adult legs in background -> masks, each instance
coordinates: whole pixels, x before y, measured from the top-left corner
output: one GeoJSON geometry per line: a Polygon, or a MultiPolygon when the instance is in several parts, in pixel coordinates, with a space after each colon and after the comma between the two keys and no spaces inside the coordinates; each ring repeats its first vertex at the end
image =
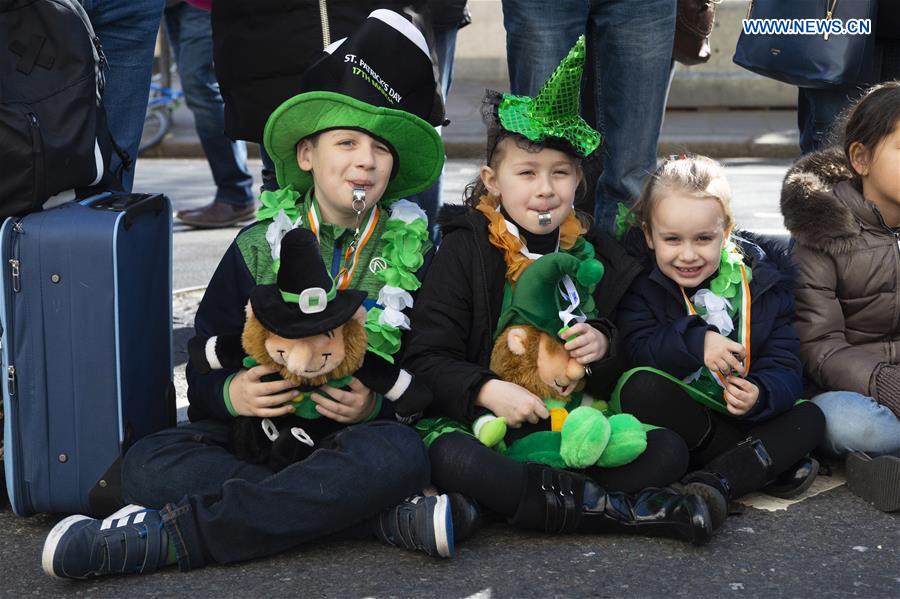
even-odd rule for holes
{"type": "Polygon", "coordinates": [[[534,96],[579,37],[585,32],[590,4],[587,0],[561,0],[554,2],[546,2],[539,0],[502,0],[503,19],[506,32],[507,62],[511,94],[534,96]]]}
{"type": "MultiPolygon", "coordinates": [[[[136,162],[148,99],[155,42],[164,6],[164,0],[79,0],[85,9],[99,38],[108,63],[103,101],[110,131],[114,140],[128,155],[132,161],[136,162]]],[[[135,169],[134,165],[131,169],[121,171],[122,184],[126,192],[131,192],[135,169]]],[[[122,168],[122,159],[113,151],[111,168],[115,172],[122,168]]]]}
{"type": "Polygon", "coordinates": [[[591,3],[591,12],[587,27],[587,39],[597,88],[594,93],[598,129],[605,138],[601,147],[603,171],[598,180],[594,203],[595,225],[612,233],[618,202],[630,206],[638,196],[645,179],[656,167],[657,149],[672,72],[672,50],[675,26],[676,0],[649,0],[638,2],[624,0],[596,0],[591,3]]]}
{"type": "Polygon", "coordinates": [[[262,182],[260,191],[275,191],[278,189],[278,185],[276,177],[275,165],[271,158],[267,153],[263,144],[259,144],[259,150],[262,163],[262,169],[261,174],[262,182]]]}
{"type": "MultiPolygon", "coordinates": [[[[438,62],[439,81],[438,82],[446,105],[452,81],[453,66],[458,28],[453,27],[434,31],[435,50],[438,62]]],[[[415,202],[425,211],[431,233],[432,240],[437,244],[438,236],[437,215],[442,204],[442,194],[443,188],[441,175],[431,187],[408,199],[415,202]]]]}
{"type": "Polygon", "coordinates": [[[823,149],[832,141],[832,130],[837,125],[841,113],[862,93],[862,89],[855,87],[836,89],[822,89],[798,88],[798,106],[797,110],[798,126],[800,133],[800,148],[802,153],[806,154],[823,149]]]}
{"type": "Polygon", "coordinates": [[[213,202],[202,208],[179,212],[179,218],[187,224],[212,228],[231,225],[253,216],[255,206],[252,188],[252,177],[247,168],[245,142],[229,140],[224,134],[224,105],[213,68],[212,38],[209,12],[181,3],[165,9],[164,19],[175,56],[186,101],[194,116],[196,130],[212,173],[217,190],[213,202]]]}

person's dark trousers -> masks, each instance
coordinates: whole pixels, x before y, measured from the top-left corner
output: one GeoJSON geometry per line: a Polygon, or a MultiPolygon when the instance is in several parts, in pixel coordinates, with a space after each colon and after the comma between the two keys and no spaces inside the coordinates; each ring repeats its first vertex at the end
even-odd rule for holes
{"type": "Polygon", "coordinates": [[[591,59],[584,69],[593,71],[587,79],[594,82],[593,97],[597,128],[603,136],[602,171],[597,185],[594,212],[595,224],[604,230],[612,232],[618,203],[632,204],[639,194],[645,178],[656,169],[657,145],[662,125],[672,69],[672,49],[675,28],[676,0],[558,0],[550,3],[540,0],[502,0],[510,83],[512,94],[534,96],[580,35],[585,34],[591,59]]]}
{"type": "MultiPolygon", "coordinates": [[[[679,434],[685,441],[691,453],[691,468],[701,470],[724,453],[734,448],[749,438],[760,441],[772,462],[760,476],[766,479],[756,488],[742,489],[746,492],[757,490],[793,465],[820,444],[824,436],[825,420],[822,411],[812,402],[801,402],[788,411],[763,422],[755,422],[723,414],[709,409],[696,402],[677,384],[651,372],[637,372],[620,389],[621,408],[624,412],[631,413],[643,422],[666,428],[679,434]]],[[[736,488],[745,488],[741,481],[733,481],[736,488]]]]}
{"type": "Polygon", "coordinates": [[[245,142],[229,140],[224,133],[224,104],[214,72],[210,15],[208,11],[201,10],[185,3],[180,3],[166,9],[164,15],[168,36],[173,49],[187,105],[193,113],[196,130],[212,173],[217,189],[214,201],[245,207],[254,204],[252,187],[253,181],[246,164],[247,154],[245,142]]]}
{"type": "MultiPolygon", "coordinates": [[[[437,56],[439,75],[439,85],[446,105],[452,83],[452,78],[456,39],[459,28],[453,27],[434,31],[435,52],[437,56]]],[[[441,175],[431,187],[409,198],[425,211],[428,221],[432,239],[436,244],[438,240],[437,214],[442,204],[442,194],[443,188],[441,175]]]]}
{"type": "Polygon", "coordinates": [[[835,126],[840,128],[840,116],[863,92],[863,88],[853,86],[845,88],[826,89],[798,88],[798,100],[797,117],[800,134],[800,148],[802,153],[806,154],[823,149],[829,145],[838,142],[839,131],[835,130],[835,126]]]}
{"type": "MultiPolygon", "coordinates": [[[[115,143],[126,152],[132,162],[136,162],[148,100],[154,49],[165,0],[78,0],[84,8],[99,39],[108,63],[103,101],[109,129],[115,143]]],[[[136,167],[123,169],[122,160],[117,153],[113,151],[110,166],[112,171],[120,173],[124,191],[131,192],[136,167]]]]}
{"type": "Polygon", "coordinates": [[[424,488],[430,481],[429,461],[424,446],[413,428],[389,421],[378,421],[347,427],[327,438],[311,456],[276,473],[263,466],[240,462],[226,449],[230,424],[208,420],[168,429],[142,439],[127,452],[123,465],[123,494],[126,501],[162,510],[166,529],[175,546],[182,571],[213,563],[231,563],[266,556],[324,537],[361,538],[372,537],[370,519],[424,488]]]}
{"type": "MultiPolygon", "coordinates": [[[[525,463],[516,461],[484,445],[473,436],[462,433],[447,433],[437,438],[429,448],[434,484],[448,492],[456,491],[474,499],[482,506],[506,517],[512,517],[518,508],[521,489],[525,486],[527,475],[525,463]]],[[[615,468],[592,467],[584,470],[575,470],[603,487],[606,491],[633,493],[649,487],[663,487],[679,480],[685,474],[688,464],[688,452],[684,441],[675,433],[661,429],[648,431],[646,451],[631,463],[615,468]]]]}
{"type": "Polygon", "coordinates": [[[275,166],[273,161],[266,151],[263,144],[259,144],[259,149],[262,166],[261,174],[262,182],[260,191],[275,191],[279,189],[276,176],[275,166]]]}

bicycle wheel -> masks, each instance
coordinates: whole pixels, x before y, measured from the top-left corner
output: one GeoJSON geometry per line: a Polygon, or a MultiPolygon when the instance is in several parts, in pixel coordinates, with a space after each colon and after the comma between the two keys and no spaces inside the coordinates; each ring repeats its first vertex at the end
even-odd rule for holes
{"type": "Polygon", "coordinates": [[[139,146],[139,154],[153,147],[162,141],[171,126],[172,117],[168,109],[164,107],[148,110],[144,122],[142,134],[139,146]]]}

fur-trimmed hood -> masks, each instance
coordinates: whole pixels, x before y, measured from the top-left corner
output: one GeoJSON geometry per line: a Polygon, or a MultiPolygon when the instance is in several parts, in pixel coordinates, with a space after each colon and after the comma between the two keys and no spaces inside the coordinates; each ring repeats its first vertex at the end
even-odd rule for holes
{"type": "Polygon", "coordinates": [[[832,148],[805,156],[791,167],[784,179],[781,196],[781,209],[786,227],[799,244],[830,254],[840,254],[850,251],[865,226],[879,227],[880,217],[874,207],[864,200],[862,195],[853,182],[854,174],[841,149],[832,148]]]}

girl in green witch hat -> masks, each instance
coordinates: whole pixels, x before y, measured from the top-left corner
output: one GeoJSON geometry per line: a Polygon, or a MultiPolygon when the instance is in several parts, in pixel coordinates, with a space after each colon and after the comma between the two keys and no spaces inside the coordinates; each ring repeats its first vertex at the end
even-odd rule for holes
{"type": "Polygon", "coordinates": [[[680,437],[663,429],[648,432],[646,452],[626,466],[569,471],[534,463],[521,463],[484,445],[470,433],[473,422],[488,411],[505,419],[511,428],[546,430],[549,413],[541,398],[519,386],[502,380],[490,368],[492,350],[504,307],[509,307],[516,286],[540,256],[560,252],[581,262],[595,257],[603,264],[605,275],[583,304],[586,318],[558,336],[582,373],[588,370],[587,392],[604,398],[621,372],[617,360],[617,337],[609,319],[639,265],[625,254],[612,237],[600,232],[586,233],[586,221],[574,212],[574,200],[582,178],[582,161],[597,149],[601,137],[578,116],[578,101],[585,46],[581,38],[534,99],[489,92],[485,105],[488,134],[487,160],[463,207],[453,211],[445,209],[440,220],[443,241],[417,299],[405,366],[432,387],[434,398],[430,414],[435,418],[419,428],[430,444],[433,480],[441,488],[469,495],[516,526],[554,532],[621,532],[674,537],[702,544],[711,537],[708,509],[701,498],[648,487],[661,487],[677,480],[687,468],[687,450],[680,437]]]}

